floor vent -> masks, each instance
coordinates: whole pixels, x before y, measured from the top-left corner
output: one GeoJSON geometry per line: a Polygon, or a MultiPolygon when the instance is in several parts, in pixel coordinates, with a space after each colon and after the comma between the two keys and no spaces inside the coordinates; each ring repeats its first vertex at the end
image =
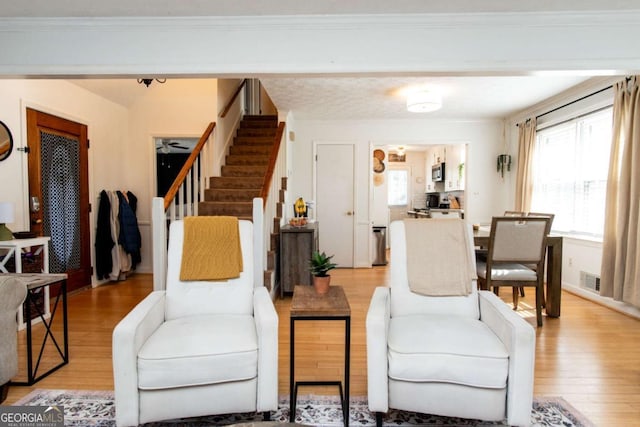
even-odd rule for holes
{"type": "Polygon", "coordinates": [[[580,273],[580,285],[581,287],[594,292],[599,293],[600,289],[600,277],[594,274],[582,271],[580,273]]]}

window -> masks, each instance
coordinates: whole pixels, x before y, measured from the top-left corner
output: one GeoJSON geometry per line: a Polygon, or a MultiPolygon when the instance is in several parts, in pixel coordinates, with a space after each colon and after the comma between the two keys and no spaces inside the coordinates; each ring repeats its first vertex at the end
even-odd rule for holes
{"type": "Polygon", "coordinates": [[[393,206],[408,205],[408,179],[409,171],[406,169],[393,169],[388,171],[388,205],[393,206]]]}
{"type": "Polygon", "coordinates": [[[605,199],[612,133],[612,108],[609,107],[538,131],[533,166],[533,190],[531,212],[555,212],[553,230],[558,232],[598,237],[603,236],[605,199]]]}

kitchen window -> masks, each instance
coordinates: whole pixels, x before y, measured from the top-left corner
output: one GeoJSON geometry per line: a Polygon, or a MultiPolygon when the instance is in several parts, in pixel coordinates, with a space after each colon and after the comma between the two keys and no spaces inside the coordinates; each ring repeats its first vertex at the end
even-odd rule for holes
{"type": "Polygon", "coordinates": [[[388,169],[387,175],[388,181],[388,206],[406,206],[408,203],[408,197],[409,169],[388,169]]]}
{"type": "Polygon", "coordinates": [[[557,232],[601,238],[603,234],[604,224],[605,199],[612,133],[612,108],[608,107],[537,131],[537,137],[533,165],[533,188],[531,212],[555,212],[553,230],[557,232]]]}

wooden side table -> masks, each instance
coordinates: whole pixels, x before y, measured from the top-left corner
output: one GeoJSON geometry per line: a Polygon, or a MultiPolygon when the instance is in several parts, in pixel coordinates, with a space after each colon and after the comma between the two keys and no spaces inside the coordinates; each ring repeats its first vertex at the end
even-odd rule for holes
{"type": "Polygon", "coordinates": [[[320,295],[316,293],[314,287],[308,286],[295,286],[290,311],[290,422],[295,422],[297,391],[298,386],[323,386],[330,385],[339,387],[345,427],[349,426],[349,388],[350,366],[350,307],[342,286],[331,286],[327,294],[320,295]],[[312,321],[314,320],[333,320],[345,322],[345,340],[344,381],[295,381],[295,321],[312,321]]]}
{"type": "Polygon", "coordinates": [[[52,373],[68,363],[69,359],[68,346],[67,292],[67,274],[20,274],[14,273],[9,275],[14,276],[25,283],[27,287],[27,295],[25,303],[26,317],[30,318],[32,306],[36,308],[37,314],[46,330],[38,352],[38,357],[34,364],[34,355],[32,329],[32,322],[26,322],[27,348],[27,381],[11,382],[15,385],[31,385],[52,373]],[[48,301],[46,310],[41,310],[35,305],[31,305],[31,298],[37,291],[52,286],[60,286],[52,308],[49,312],[48,301]],[[46,345],[50,339],[55,348],[56,352],[60,359],[59,363],[43,373],[38,373],[46,345]],[[60,305],[63,323],[62,336],[56,336],[53,326],[54,321],[60,305]]]}

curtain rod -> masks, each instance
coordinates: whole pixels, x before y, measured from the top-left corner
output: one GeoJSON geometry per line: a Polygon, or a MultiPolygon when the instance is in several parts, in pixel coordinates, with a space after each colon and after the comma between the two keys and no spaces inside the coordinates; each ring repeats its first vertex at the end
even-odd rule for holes
{"type": "Polygon", "coordinates": [[[614,87],[611,84],[610,86],[603,88],[592,93],[581,97],[572,101],[557,107],[553,109],[541,114],[536,116],[536,120],[539,118],[571,105],[593,96],[610,89],[614,87]]]}
{"type": "MultiPolygon", "coordinates": [[[[613,84],[589,94],[581,97],[572,101],[552,109],[544,113],[540,114],[536,116],[536,120],[546,115],[554,112],[563,108],[581,101],[585,99],[610,89],[613,88],[613,84]]],[[[627,76],[625,79],[627,82],[633,78],[631,76],[627,76]]],[[[525,123],[530,121],[532,119],[526,119],[525,123]]],[[[517,123],[516,126],[520,126],[517,123]]]]}

